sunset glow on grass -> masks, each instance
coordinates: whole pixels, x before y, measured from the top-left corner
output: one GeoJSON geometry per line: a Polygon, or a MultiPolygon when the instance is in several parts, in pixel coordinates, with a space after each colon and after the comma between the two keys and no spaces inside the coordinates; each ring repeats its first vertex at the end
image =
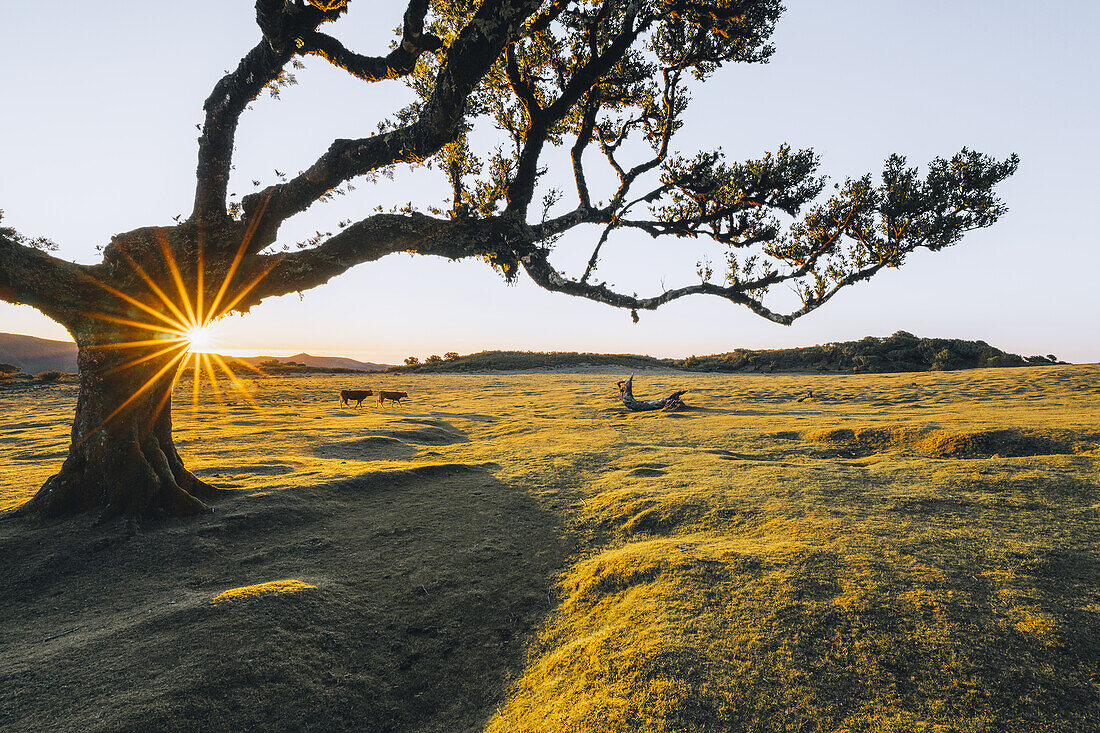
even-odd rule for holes
{"type": "Polygon", "coordinates": [[[272,581],[230,589],[219,594],[211,599],[215,604],[226,601],[259,596],[268,594],[293,593],[314,589],[317,587],[297,579],[272,581]]]}

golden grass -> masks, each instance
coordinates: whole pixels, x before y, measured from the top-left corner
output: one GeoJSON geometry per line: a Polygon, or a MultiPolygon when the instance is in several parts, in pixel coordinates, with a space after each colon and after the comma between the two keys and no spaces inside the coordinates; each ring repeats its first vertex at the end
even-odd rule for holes
{"type": "Polygon", "coordinates": [[[316,589],[315,586],[296,579],[287,579],[261,583],[229,589],[220,593],[212,598],[212,603],[219,603],[266,595],[303,592],[307,590],[316,589]]]}
{"type": "MultiPolygon", "coordinates": [[[[1086,365],[891,375],[707,375],[652,372],[635,378],[639,398],[689,387],[686,412],[628,414],[615,402],[617,374],[415,375],[354,378],[278,378],[258,381],[259,411],[234,403],[178,410],[176,435],[187,461],[204,479],[238,488],[245,503],[388,471],[408,482],[429,466],[489,466],[498,481],[561,522],[576,549],[551,585],[551,609],[526,643],[526,662],[514,671],[507,693],[485,710],[488,731],[1100,731],[1100,453],[1100,366],[1086,365]],[[410,400],[399,408],[353,410],[337,406],[338,389],[362,386],[409,391],[410,400]],[[812,388],[814,399],[795,401],[812,388]]],[[[50,387],[25,406],[0,392],[9,422],[0,425],[0,506],[17,506],[57,466],[63,454],[65,423],[60,387],[50,387]]],[[[387,533],[365,516],[358,520],[362,533],[387,533]]],[[[415,562],[418,545],[410,544],[395,564],[415,562]]],[[[472,514],[448,518],[476,528],[482,517],[472,514]]],[[[423,517],[436,517],[437,507],[422,505],[423,517]]]]}

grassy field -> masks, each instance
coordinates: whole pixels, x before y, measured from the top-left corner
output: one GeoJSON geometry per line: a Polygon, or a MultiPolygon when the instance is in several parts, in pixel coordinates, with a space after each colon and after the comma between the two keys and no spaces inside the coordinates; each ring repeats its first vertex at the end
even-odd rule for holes
{"type": "MultiPolygon", "coordinates": [[[[634,379],[639,399],[689,388],[684,412],[628,413],[617,403],[614,373],[267,378],[256,381],[257,408],[235,396],[176,406],[177,445],[193,470],[230,492],[211,517],[136,531],[123,522],[97,526],[85,519],[43,524],[0,518],[0,730],[393,730],[458,731],[1100,731],[1100,366],[1084,365],[889,375],[706,375],[645,372],[634,379]],[[411,399],[398,407],[350,409],[337,404],[340,388],[407,390],[411,399]]],[[[73,385],[53,384],[0,393],[0,509],[18,506],[61,464],[75,400],[73,385]]]]}

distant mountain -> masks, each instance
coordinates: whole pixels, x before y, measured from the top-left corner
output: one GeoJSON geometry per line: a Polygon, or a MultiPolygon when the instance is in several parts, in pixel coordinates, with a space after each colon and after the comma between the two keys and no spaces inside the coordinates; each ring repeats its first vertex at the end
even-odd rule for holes
{"type": "MultiPolygon", "coordinates": [[[[77,345],[72,342],[50,340],[16,334],[0,333],[0,363],[13,364],[31,375],[45,371],[58,371],[74,374],[77,370],[77,345]]],[[[288,357],[259,356],[253,357],[241,357],[237,359],[255,365],[266,361],[293,362],[306,366],[327,369],[347,369],[359,371],[378,371],[386,369],[393,365],[358,361],[343,357],[314,356],[304,353],[288,357]]]]}
{"type": "Polygon", "coordinates": [[[393,365],[377,363],[363,362],[343,357],[315,356],[305,353],[301,353],[293,356],[283,357],[264,356],[248,357],[237,357],[237,359],[253,365],[257,365],[263,362],[277,361],[285,364],[291,362],[307,366],[331,369],[347,369],[363,371],[382,371],[393,365]]]}
{"type": "Polygon", "coordinates": [[[59,371],[74,374],[77,370],[77,345],[72,342],[50,340],[16,334],[0,333],[0,363],[7,363],[20,367],[25,373],[34,374],[46,371],[59,371]]]}

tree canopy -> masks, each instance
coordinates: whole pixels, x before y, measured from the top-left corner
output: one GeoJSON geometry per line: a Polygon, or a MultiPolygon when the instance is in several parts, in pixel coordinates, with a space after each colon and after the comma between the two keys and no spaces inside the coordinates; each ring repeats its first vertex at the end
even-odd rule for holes
{"type": "Polygon", "coordinates": [[[349,10],[347,2],[258,0],[255,14],[262,38],[214,88],[206,103],[199,150],[194,208],[184,225],[213,229],[238,220],[249,237],[242,268],[267,274],[234,308],[244,310],[263,298],[316,286],[352,266],[397,251],[486,259],[511,280],[522,271],[544,288],[631,309],[650,309],[691,294],[723,296],[777,323],[788,323],[822,305],[840,289],[887,267],[898,267],[915,248],[937,250],[955,243],[969,230],[991,225],[1005,210],[993,188],[1016,169],[1016,156],[999,161],[968,149],[930,162],[924,175],[901,155],[890,155],[879,175],[863,174],[829,186],[814,152],[784,145],[751,161],[728,162],[720,150],[680,151],[674,146],[693,92],[706,94],[705,83],[725,64],[766,62],[775,50],[768,42],[783,8],[776,0],[605,2],[490,0],[479,2],[411,0],[393,50],[383,56],[363,56],[321,30],[349,10]],[[403,76],[418,98],[360,139],[337,139],[303,172],[245,197],[239,207],[226,197],[239,116],[261,91],[287,83],[288,70],[306,56],[317,56],[368,83],[403,76]],[[427,167],[446,177],[453,195],[446,201],[419,201],[406,210],[374,213],[288,252],[276,252],[279,224],[359,177],[375,181],[396,166],[427,167]],[[708,239],[723,247],[724,267],[700,269],[700,283],[646,295],[617,292],[597,277],[601,251],[608,239],[627,229],[655,237],[708,239]],[[557,269],[551,259],[559,236],[581,225],[599,226],[586,268],[574,274],[557,269]],[[768,306],[768,291],[785,282],[799,295],[801,306],[783,313],[768,306]],[[563,176],[546,161],[551,148],[567,148],[572,170],[563,176]],[[558,186],[571,177],[570,191],[558,186]]]}

